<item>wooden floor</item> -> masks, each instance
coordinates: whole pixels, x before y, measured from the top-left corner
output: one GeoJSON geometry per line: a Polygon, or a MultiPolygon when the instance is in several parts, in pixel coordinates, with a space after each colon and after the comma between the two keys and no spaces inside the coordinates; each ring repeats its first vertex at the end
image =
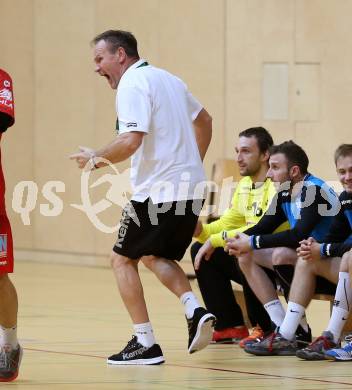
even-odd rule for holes
{"type": "Polygon", "coordinates": [[[16,382],[0,385],[1,389],[7,388],[37,390],[128,389],[272,389],[276,386],[288,389],[352,389],[352,363],[316,362],[305,362],[293,357],[255,357],[247,354],[237,346],[225,345],[211,345],[205,350],[190,356],[186,348],[187,332],[182,308],[177,299],[162,287],[150,273],[143,271],[142,275],[155,333],[166,357],[166,364],[160,366],[138,367],[111,367],[106,365],[105,359],[109,354],[119,351],[130,338],[131,326],[116,289],[113,276],[108,268],[84,267],[26,262],[18,262],[13,276],[19,295],[20,302],[19,325],[19,335],[25,351],[20,374],[16,382]]]}

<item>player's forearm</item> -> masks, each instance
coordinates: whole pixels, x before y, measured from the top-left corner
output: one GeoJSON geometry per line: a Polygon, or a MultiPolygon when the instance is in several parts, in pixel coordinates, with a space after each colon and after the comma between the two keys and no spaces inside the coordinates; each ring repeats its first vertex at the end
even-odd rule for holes
{"type": "MultiPolygon", "coordinates": [[[[131,137],[129,133],[127,134],[123,134],[119,136],[109,144],[95,152],[95,156],[103,158],[109,161],[114,164],[125,160],[132,156],[141,144],[141,139],[138,137],[131,137]]],[[[99,168],[108,165],[103,162],[97,162],[96,164],[99,168]]]]}
{"type": "Polygon", "coordinates": [[[202,109],[193,123],[195,132],[196,139],[200,155],[202,160],[203,160],[210,144],[212,136],[212,118],[205,109],[202,109]]]}

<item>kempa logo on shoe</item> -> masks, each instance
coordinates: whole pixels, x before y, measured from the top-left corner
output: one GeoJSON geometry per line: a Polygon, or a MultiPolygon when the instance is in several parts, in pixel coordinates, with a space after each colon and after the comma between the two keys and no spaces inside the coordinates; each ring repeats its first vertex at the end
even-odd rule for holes
{"type": "Polygon", "coordinates": [[[145,351],[147,351],[149,348],[142,346],[142,347],[132,352],[127,353],[123,353],[123,359],[126,360],[131,359],[138,355],[142,355],[145,351]]]}

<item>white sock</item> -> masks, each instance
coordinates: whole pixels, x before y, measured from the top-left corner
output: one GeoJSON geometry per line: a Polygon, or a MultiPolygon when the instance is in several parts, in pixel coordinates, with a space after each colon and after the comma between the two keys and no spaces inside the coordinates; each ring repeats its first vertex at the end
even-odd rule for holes
{"type": "Polygon", "coordinates": [[[352,291],[350,283],[349,273],[345,272],[339,272],[339,278],[336,290],[333,308],[329,323],[327,329],[329,331],[333,334],[335,344],[338,343],[341,333],[349,314],[351,301],[352,301],[352,291]]]}
{"type": "Polygon", "coordinates": [[[305,307],[301,306],[301,305],[289,300],[286,314],[284,319],[280,327],[280,334],[288,340],[292,340],[295,338],[295,334],[298,326],[305,312],[305,307]]]}
{"type": "Polygon", "coordinates": [[[276,326],[280,326],[285,316],[285,311],[280,300],[279,299],[275,299],[275,300],[269,302],[263,305],[265,309],[269,315],[271,320],[275,323],[276,326]]]}
{"type": "Polygon", "coordinates": [[[5,328],[1,326],[0,327],[0,345],[2,346],[7,345],[11,345],[12,348],[16,348],[18,346],[17,331],[17,326],[10,328],[5,328]]]}
{"type": "Polygon", "coordinates": [[[133,327],[139,343],[146,347],[150,347],[156,343],[151,323],[147,321],[147,323],[138,324],[134,324],[133,327]]]}
{"type": "Polygon", "coordinates": [[[192,318],[194,313],[194,310],[199,307],[200,307],[200,305],[197,298],[193,292],[189,291],[181,295],[180,299],[182,304],[185,306],[185,314],[188,319],[192,318]]]}

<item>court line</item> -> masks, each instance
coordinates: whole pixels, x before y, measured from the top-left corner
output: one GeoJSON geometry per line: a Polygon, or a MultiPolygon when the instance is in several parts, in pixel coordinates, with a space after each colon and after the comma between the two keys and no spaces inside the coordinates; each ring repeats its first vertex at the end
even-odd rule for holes
{"type": "MultiPolygon", "coordinates": [[[[288,379],[292,379],[296,380],[323,383],[345,385],[347,385],[352,387],[352,383],[320,379],[300,377],[281,375],[260,373],[256,372],[227,369],[208,367],[202,367],[190,365],[172,364],[166,364],[169,366],[183,368],[199,369],[204,370],[222,372],[234,373],[259,376],[271,378],[288,379]]],[[[68,352],[47,350],[43,349],[29,348],[24,348],[24,350],[56,354],[68,355],[84,357],[91,357],[98,358],[106,360],[105,356],[87,354],[68,352]]]]}

